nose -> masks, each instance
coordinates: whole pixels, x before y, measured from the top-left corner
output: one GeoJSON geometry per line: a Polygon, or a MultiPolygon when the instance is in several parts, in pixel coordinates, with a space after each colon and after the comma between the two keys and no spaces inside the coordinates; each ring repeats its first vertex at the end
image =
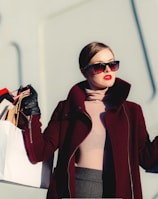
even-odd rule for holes
{"type": "Polygon", "coordinates": [[[107,65],[106,65],[104,73],[105,72],[110,72],[111,70],[109,66],[107,65]]]}

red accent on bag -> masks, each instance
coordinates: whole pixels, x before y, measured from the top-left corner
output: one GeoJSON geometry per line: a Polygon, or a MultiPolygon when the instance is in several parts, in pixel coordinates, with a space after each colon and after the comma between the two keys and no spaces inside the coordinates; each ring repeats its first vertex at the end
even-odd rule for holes
{"type": "Polygon", "coordinates": [[[7,88],[4,88],[0,90],[0,96],[5,94],[9,92],[7,88]]]}

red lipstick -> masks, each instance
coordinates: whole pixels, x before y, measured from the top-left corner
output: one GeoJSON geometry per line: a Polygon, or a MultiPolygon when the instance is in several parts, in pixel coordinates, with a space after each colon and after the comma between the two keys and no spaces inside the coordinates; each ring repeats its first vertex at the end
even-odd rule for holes
{"type": "Polygon", "coordinates": [[[112,78],[112,76],[110,75],[105,75],[104,78],[106,80],[111,80],[112,78]]]}

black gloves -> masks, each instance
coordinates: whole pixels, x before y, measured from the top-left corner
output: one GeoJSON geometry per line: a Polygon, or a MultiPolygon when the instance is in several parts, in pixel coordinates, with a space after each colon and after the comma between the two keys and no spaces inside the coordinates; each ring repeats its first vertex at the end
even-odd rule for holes
{"type": "Polygon", "coordinates": [[[18,91],[18,95],[19,94],[27,90],[28,88],[30,91],[30,95],[22,99],[21,105],[21,109],[26,116],[34,115],[38,115],[41,114],[40,111],[40,109],[38,105],[38,99],[37,101],[38,96],[36,91],[35,90],[31,85],[27,85],[26,87],[20,87],[18,91]]]}

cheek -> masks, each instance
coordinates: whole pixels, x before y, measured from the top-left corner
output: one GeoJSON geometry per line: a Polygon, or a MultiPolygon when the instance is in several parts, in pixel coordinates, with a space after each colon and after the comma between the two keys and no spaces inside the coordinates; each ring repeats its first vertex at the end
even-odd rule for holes
{"type": "Polygon", "coordinates": [[[112,75],[112,81],[115,81],[116,76],[116,72],[113,72],[112,75]]]}
{"type": "Polygon", "coordinates": [[[101,75],[93,75],[95,76],[90,76],[88,77],[88,81],[91,85],[99,87],[98,86],[100,87],[102,84],[102,87],[105,83],[106,82],[102,79],[104,78],[99,76],[101,75]]]}

